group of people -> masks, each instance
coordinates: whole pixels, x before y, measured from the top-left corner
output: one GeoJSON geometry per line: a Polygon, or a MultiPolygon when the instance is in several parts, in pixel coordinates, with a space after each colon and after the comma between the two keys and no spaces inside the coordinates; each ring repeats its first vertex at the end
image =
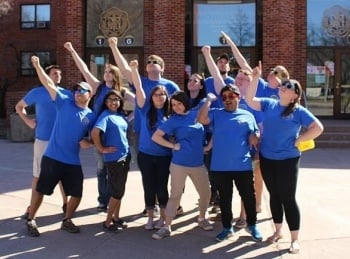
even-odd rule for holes
{"type": "Polygon", "coordinates": [[[127,61],[119,50],[117,38],[110,38],[109,43],[117,66],[109,64],[105,65],[104,78],[101,83],[91,72],[69,42],[63,46],[69,51],[86,82],[80,82],[73,87],[74,94],[58,86],[61,74],[60,69],[44,71],[37,57],[31,58],[43,87],[31,90],[16,106],[16,110],[29,126],[36,129],[33,166],[34,176],[31,202],[26,215],[28,233],[32,236],[40,235],[34,218],[44,195],[50,195],[57,184],[61,185],[65,214],[61,228],[72,233],[79,232],[79,227],[74,224],[71,219],[79,204],[82,194],[83,175],[79,158],[79,149],[94,146],[97,160],[98,198],[100,210],[107,210],[107,216],[102,226],[106,231],[119,232],[128,225],[119,216],[122,198],[124,194],[131,157],[128,136],[129,118],[123,109],[125,101],[135,103],[133,122],[137,161],[142,177],[144,192],[144,201],[148,219],[144,227],[148,230],[158,229],[151,235],[155,240],[171,236],[171,225],[179,207],[187,176],[191,179],[199,195],[197,225],[206,231],[214,230],[213,224],[207,217],[208,207],[214,196],[218,201],[223,229],[216,235],[216,240],[223,241],[233,235],[234,227],[241,228],[245,227],[255,241],[261,241],[263,238],[257,227],[257,213],[261,212],[263,180],[270,195],[270,207],[276,231],[267,240],[274,243],[282,238],[281,230],[284,215],[288,224],[291,235],[290,253],[298,253],[300,249],[298,239],[300,224],[300,212],[295,198],[297,184],[300,154],[298,143],[318,137],[324,129],[319,120],[300,104],[302,89],[298,81],[290,79],[287,69],[280,65],[272,69],[265,82],[262,78],[261,62],[257,68],[252,69],[229,36],[222,32],[240,68],[236,78],[229,77],[229,55],[223,54],[214,62],[209,45],[201,49],[211,76],[205,79],[201,73],[193,73],[181,91],[177,84],[162,77],[165,67],[164,60],[156,55],[148,56],[146,63],[147,76],[139,76],[138,60],[127,61]],[[239,220],[234,224],[232,209],[233,186],[235,185],[241,198],[241,210],[239,220]],[[35,122],[25,116],[24,108],[33,103],[37,106],[35,122]],[[129,81],[130,89],[124,89],[121,84],[122,75],[129,81]],[[160,209],[159,219],[154,222],[156,203],[160,209]],[[68,123],[73,130],[70,135],[65,133],[68,123]],[[50,115],[42,111],[47,106],[51,107],[50,115]],[[87,106],[94,95],[93,109],[87,106]],[[167,187],[170,177],[170,193],[167,187]]]}

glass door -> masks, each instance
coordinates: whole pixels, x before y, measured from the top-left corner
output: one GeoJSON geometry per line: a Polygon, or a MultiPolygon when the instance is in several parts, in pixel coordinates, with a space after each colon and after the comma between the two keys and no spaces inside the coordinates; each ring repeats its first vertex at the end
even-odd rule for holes
{"type": "Polygon", "coordinates": [[[350,50],[337,50],[336,57],[336,71],[335,75],[336,79],[336,85],[334,103],[334,113],[335,117],[342,118],[350,118],[350,50]]]}

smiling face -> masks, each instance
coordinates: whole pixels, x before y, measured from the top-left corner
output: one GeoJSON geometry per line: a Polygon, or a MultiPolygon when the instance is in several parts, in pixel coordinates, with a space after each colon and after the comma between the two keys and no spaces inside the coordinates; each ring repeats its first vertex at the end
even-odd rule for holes
{"type": "Polygon", "coordinates": [[[153,92],[152,97],[152,101],[154,106],[158,109],[162,108],[166,102],[168,97],[166,91],[164,87],[159,87],[153,92]]]}
{"type": "Polygon", "coordinates": [[[221,93],[221,97],[224,105],[224,109],[228,111],[235,111],[238,107],[239,105],[240,95],[230,90],[225,90],[221,93]]]}
{"type": "Polygon", "coordinates": [[[120,101],[121,101],[120,97],[115,94],[110,94],[105,100],[105,104],[107,108],[111,111],[116,112],[120,106],[120,101]]]}

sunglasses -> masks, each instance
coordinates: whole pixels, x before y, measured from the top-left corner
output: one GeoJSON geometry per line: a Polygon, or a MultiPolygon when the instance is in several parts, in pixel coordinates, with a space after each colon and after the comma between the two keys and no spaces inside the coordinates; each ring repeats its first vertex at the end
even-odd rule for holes
{"type": "Polygon", "coordinates": [[[238,95],[233,93],[229,93],[231,94],[223,95],[222,96],[222,100],[224,101],[228,100],[232,100],[236,98],[237,96],[238,98],[238,95]]]}
{"type": "Polygon", "coordinates": [[[78,88],[80,89],[76,89],[75,92],[76,93],[80,94],[84,94],[88,92],[90,92],[90,90],[82,89],[84,88],[78,88]]]}
{"type": "Polygon", "coordinates": [[[284,81],[286,82],[282,82],[281,85],[282,86],[288,88],[286,89],[290,89],[295,90],[293,91],[297,94],[299,94],[299,88],[293,83],[289,81],[284,81]]]}
{"type": "Polygon", "coordinates": [[[147,64],[156,64],[161,65],[159,61],[155,60],[149,60],[148,59],[147,64]]]}
{"type": "Polygon", "coordinates": [[[115,97],[117,98],[106,98],[107,101],[113,103],[113,102],[117,102],[121,100],[119,97],[115,97]]]}
{"type": "Polygon", "coordinates": [[[278,74],[278,71],[275,69],[271,69],[270,73],[276,75],[278,74]]]}

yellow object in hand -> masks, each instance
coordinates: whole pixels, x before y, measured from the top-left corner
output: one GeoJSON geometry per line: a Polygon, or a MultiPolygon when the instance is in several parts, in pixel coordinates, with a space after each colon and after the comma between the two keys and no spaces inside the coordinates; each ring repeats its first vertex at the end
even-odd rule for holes
{"type": "Polygon", "coordinates": [[[301,152],[309,150],[315,148],[315,143],[313,139],[310,139],[312,140],[303,141],[298,144],[298,150],[301,152]]]}

